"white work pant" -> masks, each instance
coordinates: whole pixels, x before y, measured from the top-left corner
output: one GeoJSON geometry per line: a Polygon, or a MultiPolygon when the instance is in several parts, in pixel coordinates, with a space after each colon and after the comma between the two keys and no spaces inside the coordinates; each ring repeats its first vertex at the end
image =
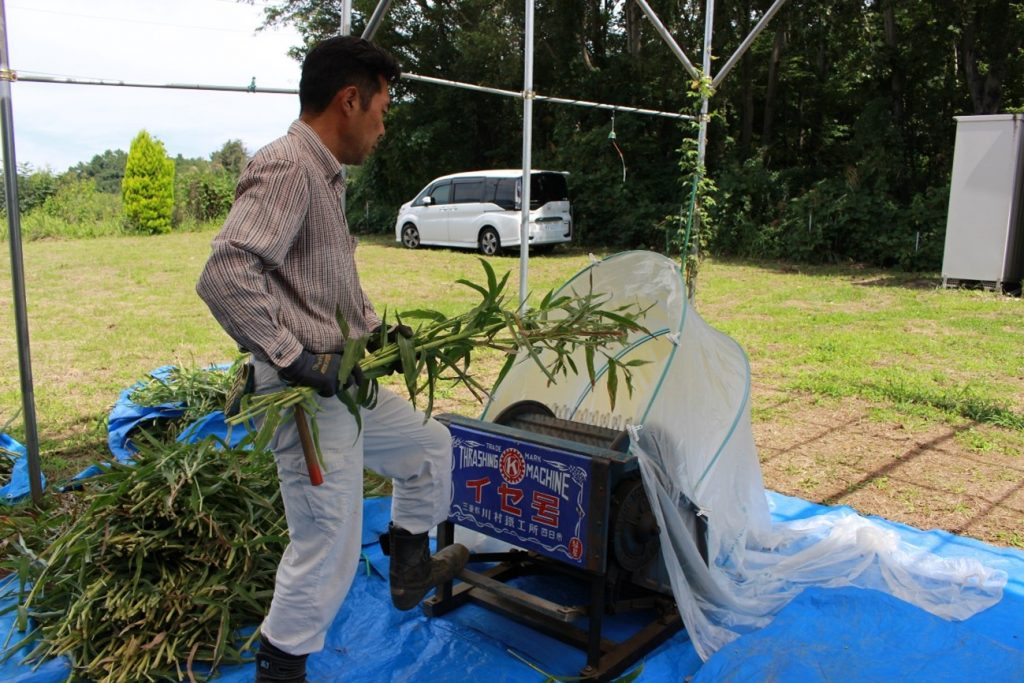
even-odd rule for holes
{"type": "MultiPolygon", "coordinates": [[[[409,401],[381,387],[375,408],[361,410],[362,429],[338,397],[318,398],[320,409],[316,414],[322,458],[323,485],[311,486],[294,420],[285,420],[270,443],[276,462],[289,533],[289,543],[279,564],[271,607],[261,627],[263,635],[274,645],[289,654],[300,655],[321,650],[328,630],[351,586],[361,553],[363,465],[393,480],[392,521],[412,534],[428,531],[447,517],[451,495],[451,443],[448,428],[416,411],[409,401]]],[[[256,360],[256,393],[267,393],[284,387],[273,366],[256,360]]]]}

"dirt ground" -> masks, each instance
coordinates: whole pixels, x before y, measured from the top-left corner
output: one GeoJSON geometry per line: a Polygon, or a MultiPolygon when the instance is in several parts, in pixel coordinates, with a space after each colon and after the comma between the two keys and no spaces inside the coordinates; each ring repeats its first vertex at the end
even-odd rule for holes
{"type": "Polygon", "coordinates": [[[998,545],[1024,548],[1024,455],[1012,447],[998,447],[998,434],[970,445],[957,436],[969,431],[982,435],[997,428],[966,423],[954,426],[878,413],[871,404],[857,399],[822,400],[814,396],[781,391],[754,384],[753,402],[766,416],[755,419],[753,427],[766,487],[778,492],[829,505],[847,505],[866,515],[875,515],[923,529],[938,528],[998,545]]]}

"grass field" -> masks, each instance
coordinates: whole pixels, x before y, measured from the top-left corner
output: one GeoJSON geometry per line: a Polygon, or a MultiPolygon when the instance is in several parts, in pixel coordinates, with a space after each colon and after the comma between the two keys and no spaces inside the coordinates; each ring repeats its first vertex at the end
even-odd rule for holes
{"type": "MultiPolygon", "coordinates": [[[[835,402],[864,401],[877,419],[964,426],[956,432],[965,448],[1000,452],[1022,472],[1024,447],[1024,350],[1021,345],[1024,301],[984,292],[940,290],[937,278],[855,268],[813,268],[709,260],[701,269],[696,309],[713,325],[735,337],[749,354],[754,375],[754,419],[761,424],[781,419],[779,393],[835,402]]],[[[38,241],[24,245],[34,383],[44,470],[51,479],[74,473],[105,453],[104,419],[119,392],[156,367],[167,364],[201,365],[233,359],[235,348],[194,292],[194,283],[207,257],[212,231],[139,238],[125,237],[70,241],[38,241]]],[[[475,254],[441,249],[408,251],[381,237],[363,239],[358,254],[364,286],[379,312],[426,307],[452,313],[471,306],[477,294],[453,282],[461,277],[479,281],[483,274],[475,254]]],[[[0,280],[5,336],[0,342],[0,423],[13,418],[21,405],[9,264],[4,258],[0,280]]],[[[569,249],[531,259],[529,266],[530,291],[543,295],[590,262],[586,250],[569,249]]],[[[505,256],[491,259],[498,272],[513,271],[508,295],[514,300],[518,290],[518,258],[505,256]]],[[[452,390],[442,408],[474,415],[479,411],[467,394],[452,390]]],[[[483,376],[496,371],[498,362],[483,358],[477,368],[483,376]]],[[[14,419],[10,432],[20,439],[20,419],[14,419]]]]}

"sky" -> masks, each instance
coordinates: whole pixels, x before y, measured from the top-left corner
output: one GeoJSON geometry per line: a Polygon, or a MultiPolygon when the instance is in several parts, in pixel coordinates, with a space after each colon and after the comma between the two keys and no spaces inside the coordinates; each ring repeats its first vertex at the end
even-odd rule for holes
{"type": "MultiPolygon", "coordinates": [[[[288,48],[302,43],[292,27],[256,30],[262,23],[263,0],[250,5],[230,0],[5,0],[10,67],[19,74],[25,74],[161,84],[248,86],[254,76],[258,87],[298,89],[300,64],[286,55],[288,48]]],[[[240,139],[250,153],[283,134],[298,112],[298,95],[212,92],[22,82],[11,83],[16,162],[59,173],[108,149],[128,150],[133,137],[143,128],[164,143],[169,156],[208,157],[230,139],[240,139]]]]}

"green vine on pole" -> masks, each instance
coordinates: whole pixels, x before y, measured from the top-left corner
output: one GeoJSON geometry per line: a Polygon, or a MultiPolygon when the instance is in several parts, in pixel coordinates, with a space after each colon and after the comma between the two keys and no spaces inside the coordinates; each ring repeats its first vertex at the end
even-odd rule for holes
{"type": "Polygon", "coordinates": [[[689,200],[685,212],[670,217],[678,227],[674,234],[666,233],[666,251],[670,253],[678,249],[688,291],[692,294],[694,290],[701,257],[709,243],[713,232],[713,224],[709,209],[715,205],[716,183],[706,175],[706,167],[699,157],[698,145],[701,120],[701,104],[704,97],[710,98],[714,93],[710,77],[703,75],[698,79],[693,80],[686,94],[689,104],[688,108],[696,114],[695,119],[686,123],[694,135],[685,135],[679,148],[681,176],[689,187],[689,200]],[[699,249],[693,250],[691,242],[694,238],[699,249]]]}

